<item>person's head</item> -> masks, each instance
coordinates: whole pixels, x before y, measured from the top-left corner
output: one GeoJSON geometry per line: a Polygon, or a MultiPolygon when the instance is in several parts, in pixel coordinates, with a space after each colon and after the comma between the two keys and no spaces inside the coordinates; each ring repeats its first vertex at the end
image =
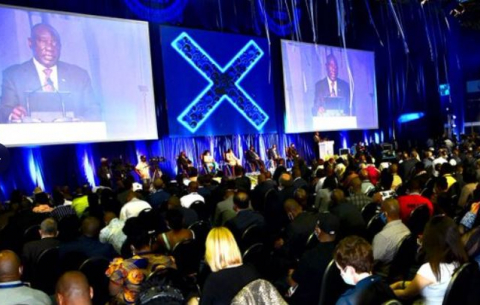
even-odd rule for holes
{"type": "Polygon", "coordinates": [[[334,259],[337,266],[341,272],[341,275],[346,284],[355,285],[361,279],[359,276],[366,273],[368,274],[372,273],[374,261],[372,247],[364,238],[352,235],[342,239],[336,247],[334,253],[334,259]]]}
{"type": "Polygon", "coordinates": [[[63,193],[58,189],[54,189],[52,193],[52,200],[53,206],[60,206],[64,204],[65,203],[65,199],[63,193]]]}
{"type": "Polygon", "coordinates": [[[105,211],[104,213],[103,220],[104,218],[104,223],[107,225],[114,219],[118,217],[118,215],[113,211],[105,211]]]}
{"type": "Polygon", "coordinates": [[[263,173],[259,175],[257,179],[258,179],[258,184],[262,184],[261,183],[266,181],[265,173],[264,175],[263,173]]]}
{"type": "Polygon", "coordinates": [[[291,175],[287,173],[284,173],[280,175],[279,180],[279,185],[285,187],[289,187],[293,185],[293,180],[291,175]]]}
{"type": "Polygon", "coordinates": [[[232,233],[226,227],[218,227],[211,229],[207,237],[205,259],[213,272],[216,272],[234,265],[238,265],[243,263],[240,251],[232,233]]]}
{"type": "Polygon", "coordinates": [[[16,281],[20,280],[21,276],[23,272],[23,267],[21,266],[21,262],[19,258],[13,251],[9,250],[0,251],[0,283],[7,282],[16,281]]]}
{"type": "Polygon", "coordinates": [[[34,199],[36,204],[50,204],[49,197],[48,199],[48,194],[44,192],[41,192],[34,195],[34,199]]]}
{"type": "Polygon", "coordinates": [[[255,150],[253,145],[250,145],[249,150],[254,151],[255,150]]]}
{"type": "Polygon", "coordinates": [[[157,269],[154,274],[148,277],[145,282],[142,283],[136,299],[135,304],[140,305],[162,305],[166,304],[171,305],[181,305],[186,304],[186,300],[185,296],[189,296],[190,292],[189,286],[183,278],[180,272],[172,268],[167,268],[163,269],[157,269]]]}
{"type": "Polygon", "coordinates": [[[183,229],[184,219],[182,212],[178,209],[170,209],[172,210],[167,210],[166,215],[166,220],[168,225],[172,230],[177,231],[183,229]]]}
{"type": "Polygon", "coordinates": [[[188,188],[189,193],[194,193],[198,192],[199,184],[196,182],[193,181],[189,183],[188,188]]]}
{"type": "Polygon", "coordinates": [[[327,74],[328,78],[332,81],[336,81],[338,74],[338,68],[337,61],[334,55],[333,54],[329,54],[326,59],[326,66],[327,74]]]}
{"type": "Polygon", "coordinates": [[[394,175],[392,174],[397,174],[398,172],[398,165],[394,163],[389,167],[389,169],[391,174],[394,175]]]}
{"type": "Polygon", "coordinates": [[[81,227],[81,231],[83,235],[91,238],[97,238],[100,232],[101,226],[99,219],[95,217],[89,216],[82,221],[81,227]]]}
{"type": "Polygon", "coordinates": [[[147,160],[145,155],[142,155],[140,158],[141,162],[146,162],[147,160]]]}
{"type": "Polygon", "coordinates": [[[212,153],[208,150],[205,150],[203,154],[205,156],[210,156],[211,154],[212,153]]]}
{"type": "Polygon", "coordinates": [[[465,263],[468,259],[463,245],[461,241],[459,232],[456,224],[451,218],[444,216],[435,216],[426,224],[422,241],[422,247],[424,250],[426,255],[426,259],[429,263],[436,278],[440,282],[440,263],[450,263],[455,262],[461,264],[465,263]]]}
{"type": "Polygon", "coordinates": [[[76,271],[68,271],[61,276],[58,281],[56,285],[56,291],[55,295],[56,299],[58,305],[87,305],[92,304],[93,292],[93,288],[90,286],[86,277],[82,272],[76,271]]]}
{"type": "Polygon", "coordinates": [[[453,166],[449,163],[447,162],[442,164],[440,170],[440,174],[441,176],[454,173],[453,172],[453,166]]]}
{"type": "Polygon", "coordinates": [[[168,209],[172,209],[179,208],[181,207],[181,203],[179,198],[176,196],[172,196],[168,199],[167,206],[168,204],[168,209]]]}
{"type": "Polygon", "coordinates": [[[437,179],[435,183],[435,191],[438,193],[447,192],[448,190],[448,183],[446,177],[441,177],[437,179]]]}
{"type": "Polygon", "coordinates": [[[288,216],[290,220],[292,220],[296,218],[299,214],[303,212],[303,208],[302,207],[296,200],[292,199],[286,199],[284,203],[284,209],[288,216]]]}
{"type": "Polygon", "coordinates": [[[57,31],[50,24],[40,23],[33,26],[31,30],[31,36],[28,40],[29,47],[30,47],[33,53],[33,57],[41,64],[47,68],[50,68],[56,65],[60,57],[61,51],[61,42],[60,37],[57,31]]]}
{"type": "Polygon", "coordinates": [[[393,198],[388,198],[382,202],[381,207],[382,212],[385,213],[386,218],[388,222],[400,219],[399,214],[399,204],[397,200],[393,198]]]}
{"type": "Polygon", "coordinates": [[[277,148],[276,144],[273,144],[272,147],[273,150],[276,150],[277,148]]]}
{"type": "Polygon", "coordinates": [[[227,151],[227,153],[232,153],[232,149],[230,147],[227,151]]]}
{"type": "Polygon", "coordinates": [[[362,193],[361,187],[362,183],[362,182],[359,177],[354,177],[350,182],[350,184],[351,192],[356,193],[362,193]]]}
{"type": "Polygon", "coordinates": [[[157,190],[163,189],[164,187],[164,183],[162,179],[160,178],[156,178],[153,183],[154,188],[157,190]]]}
{"type": "Polygon", "coordinates": [[[243,176],[245,172],[243,167],[239,165],[236,165],[234,168],[235,175],[238,177],[242,177],[243,176]]]}
{"type": "Polygon", "coordinates": [[[243,191],[239,191],[234,195],[233,200],[234,205],[234,209],[238,211],[239,210],[243,210],[248,208],[249,206],[249,197],[247,193],[243,191]]]}
{"type": "Polygon", "coordinates": [[[316,225],[314,231],[319,241],[322,242],[334,241],[338,232],[340,228],[340,222],[337,216],[333,214],[329,213],[319,213],[316,225]]]}
{"type": "Polygon", "coordinates": [[[43,220],[40,225],[40,229],[39,232],[42,238],[49,237],[55,237],[58,235],[57,226],[57,222],[52,218],[48,218],[44,220],[43,220]]]}
{"type": "Polygon", "coordinates": [[[335,189],[332,191],[331,198],[333,205],[341,203],[345,201],[345,195],[343,191],[344,190],[339,189],[335,189]]]}
{"type": "Polygon", "coordinates": [[[306,209],[308,204],[308,194],[306,190],[302,188],[298,188],[294,193],[294,199],[301,205],[303,209],[306,209]]]}

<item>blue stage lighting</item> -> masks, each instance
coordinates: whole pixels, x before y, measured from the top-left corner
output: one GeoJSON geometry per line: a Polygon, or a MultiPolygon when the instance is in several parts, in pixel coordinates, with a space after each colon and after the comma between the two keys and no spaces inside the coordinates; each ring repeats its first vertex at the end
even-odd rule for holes
{"type": "Polygon", "coordinates": [[[439,87],[440,96],[449,96],[450,94],[450,88],[449,84],[440,84],[439,87]]]}
{"type": "Polygon", "coordinates": [[[413,113],[409,113],[403,114],[398,117],[397,121],[401,124],[417,120],[425,116],[425,113],[423,112],[417,112],[413,113]]]}

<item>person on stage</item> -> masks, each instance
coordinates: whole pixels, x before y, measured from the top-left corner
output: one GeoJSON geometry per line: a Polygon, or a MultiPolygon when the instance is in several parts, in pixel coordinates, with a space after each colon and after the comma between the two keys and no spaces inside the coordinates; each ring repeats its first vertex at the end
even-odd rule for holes
{"type": "Polygon", "coordinates": [[[205,167],[206,171],[210,174],[215,173],[218,169],[217,163],[215,161],[209,150],[205,150],[203,154],[202,155],[202,162],[205,167]]]}
{"type": "Polygon", "coordinates": [[[60,61],[61,49],[61,40],[58,31],[50,25],[45,23],[40,23],[33,26],[31,30],[31,36],[28,40],[28,44],[33,54],[33,58],[23,63],[11,66],[3,72],[2,95],[0,102],[0,123],[21,122],[23,117],[28,115],[27,99],[29,94],[37,92],[68,92],[69,94],[64,101],[67,114],[71,111],[75,119],[83,121],[101,121],[101,108],[94,96],[90,77],[87,71],[75,65],[60,61]]]}
{"type": "Polygon", "coordinates": [[[315,84],[315,95],[314,104],[312,110],[312,116],[322,115],[326,115],[328,110],[334,110],[340,112],[336,115],[345,116],[349,116],[353,114],[350,108],[350,88],[349,83],[339,78],[338,77],[338,66],[336,57],[333,54],[329,54],[326,59],[326,66],[327,77],[326,77],[315,84]]]}
{"type": "Polygon", "coordinates": [[[255,165],[255,166],[257,170],[261,170],[265,169],[265,165],[263,160],[261,160],[261,159],[258,154],[257,154],[253,145],[252,144],[246,154],[247,161],[251,164],[255,165]]]}
{"type": "Polygon", "coordinates": [[[240,159],[237,158],[233,152],[232,149],[228,149],[225,155],[225,158],[229,166],[233,167],[237,165],[241,165],[241,163],[240,159]]]}
{"type": "Polygon", "coordinates": [[[319,132],[315,132],[313,139],[314,143],[314,150],[317,161],[320,157],[319,152],[319,143],[323,141],[321,137],[319,132]]]}
{"type": "Polygon", "coordinates": [[[273,166],[275,166],[277,165],[280,158],[281,158],[279,154],[277,149],[277,145],[275,144],[273,144],[271,148],[268,151],[268,159],[272,161],[273,166]]]}
{"type": "Polygon", "coordinates": [[[112,184],[111,182],[112,176],[112,172],[107,158],[102,157],[100,161],[101,161],[101,165],[100,165],[98,173],[100,180],[100,185],[102,186],[111,188],[112,184]]]}
{"type": "Polygon", "coordinates": [[[140,156],[140,160],[136,166],[135,169],[135,171],[139,176],[143,183],[149,183],[151,178],[150,171],[150,166],[148,163],[145,155],[140,156]]]}
{"type": "Polygon", "coordinates": [[[189,168],[193,166],[193,165],[192,161],[188,158],[185,151],[181,151],[177,159],[177,165],[179,168],[187,173],[189,173],[189,168]]]}

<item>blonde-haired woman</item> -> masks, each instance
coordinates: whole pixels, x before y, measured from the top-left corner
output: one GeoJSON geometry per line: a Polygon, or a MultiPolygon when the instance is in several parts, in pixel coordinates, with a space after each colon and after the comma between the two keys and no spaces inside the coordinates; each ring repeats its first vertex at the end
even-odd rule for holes
{"type": "Polygon", "coordinates": [[[260,277],[254,268],[248,265],[243,265],[241,254],[236,242],[231,232],[225,227],[212,228],[207,237],[205,259],[213,272],[208,276],[204,285],[200,304],[230,304],[235,295],[245,286],[260,277]]]}

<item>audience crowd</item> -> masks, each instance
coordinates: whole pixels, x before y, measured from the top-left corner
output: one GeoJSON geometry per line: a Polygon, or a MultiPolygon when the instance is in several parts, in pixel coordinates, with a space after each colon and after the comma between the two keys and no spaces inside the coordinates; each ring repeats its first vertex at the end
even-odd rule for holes
{"type": "Polygon", "coordinates": [[[287,162],[275,153],[266,163],[251,149],[251,168],[260,171],[249,173],[237,162],[214,174],[213,165],[199,172],[182,170],[173,181],[166,173],[152,181],[144,179],[139,183],[131,176],[115,181],[115,188],[82,186],[73,190],[66,186],[56,187],[49,194],[37,186],[31,195],[21,190],[14,190],[0,208],[0,304],[385,304],[448,304],[449,293],[464,297],[462,304],[480,304],[479,292],[475,287],[480,281],[480,219],[477,215],[480,203],[480,138],[472,134],[458,141],[444,138],[423,147],[386,151],[379,145],[357,146],[354,155],[313,160],[309,165],[298,153],[290,153],[287,162]],[[461,285],[452,285],[456,280],[461,281],[461,272],[469,272],[469,280],[461,285]],[[267,170],[265,164],[274,166],[267,170]]]}

